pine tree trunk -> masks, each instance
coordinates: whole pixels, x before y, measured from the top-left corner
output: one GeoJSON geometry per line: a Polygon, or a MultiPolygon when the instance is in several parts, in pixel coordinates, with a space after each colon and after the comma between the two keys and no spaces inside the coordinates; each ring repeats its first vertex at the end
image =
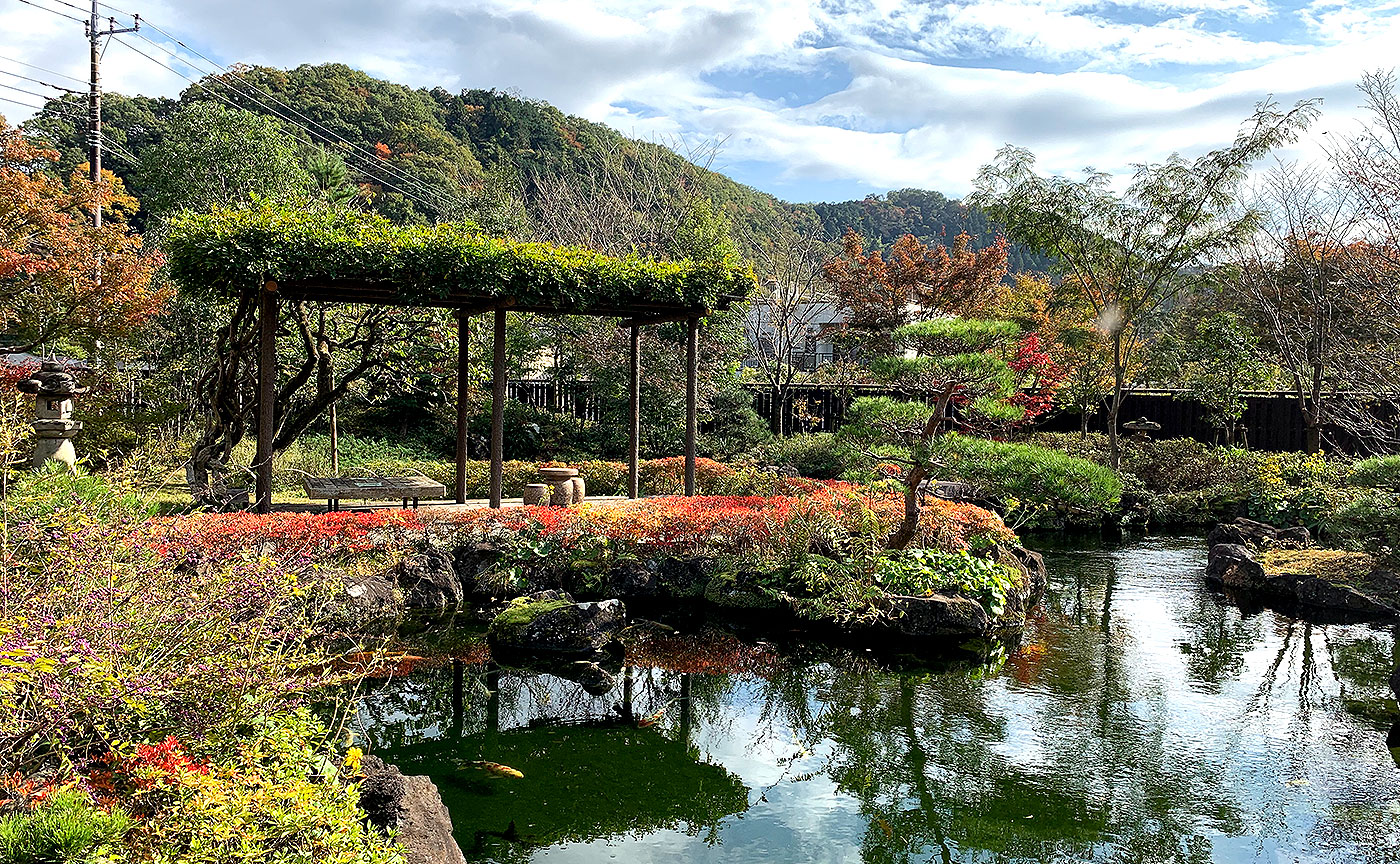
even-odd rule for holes
{"type": "MultiPolygon", "coordinates": [[[[914,464],[905,477],[904,510],[901,522],[887,538],[885,545],[889,550],[902,550],[908,546],[918,529],[920,518],[919,487],[928,476],[927,469],[924,465],[914,464]]],[[[921,435],[921,441],[928,441],[940,437],[943,422],[951,395],[951,389],[940,394],[934,411],[927,421],[921,435]]]]}

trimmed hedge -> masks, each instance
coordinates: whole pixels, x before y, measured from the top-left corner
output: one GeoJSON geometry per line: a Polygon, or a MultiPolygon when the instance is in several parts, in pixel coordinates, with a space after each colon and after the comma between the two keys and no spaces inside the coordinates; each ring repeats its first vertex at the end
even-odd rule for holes
{"type": "Polygon", "coordinates": [[[937,479],[963,481],[974,485],[988,498],[1000,502],[1004,513],[1011,522],[1034,527],[1050,527],[1057,523],[1095,525],[1116,514],[1124,486],[1112,471],[1087,460],[1045,448],[949,433],[937,440],[932,449],[932,460],[941,466],[937,479]]]}
{"type": "MultiPolygon", "coordinates": [[[[590,495],[626,495],[627,466],[625,462],[589,460],[548,463],[516,460],[503,462],[503,496],[509,498],[521,497],[525,485],[540,482],[537,469],[543,465],[555,464],[578,468],[590,495]]],[[[780,478],[751,467],[730,465],[703,458],[696,458],[697,493],[703,495],[769,495],[780,486],[780,478]]],[[[354,467],[342,469],[347,476],[375,474],[390,476],[421,474],[445,485],[451,491],[455,484],[455,461],[400,458],[396,455],[389,458],[354,459],[354,467]]],[[[671,457],[666,459],[644,460],[639,464],[639,485],[641,495],[679,495],[684,493],[684,457],[671,457]]],[[[329,470],[321,453],[297,451],[278,460],[275,487],[281,491],[300,490],[302,473],[324,476],[329,470]]],[[[489,497],[490,463],[484,460],[469,460],[466,467],[466,496],[477,499],[489,497]]]]}
{"type": "Polygon", "coordinates": [[[233,296],[268,279],[280,281],[358,281],[393,289],[403,304],[425,303],[453,294],[492,298],[512,298],[521,306],[542,305],[586,313],[592,308],[660,303],[714,309],[721,297],[746,297],[756,285],[751,268],[732,262],[663,262],[631,256],[620,260],[586,249],[490,238],[468,223],[400,227],[375,214],[321,210],[290,210],[266,206],[258,209],[182,215],[176,218],[164,246],[172,277],[186,291],[233,296]]]}

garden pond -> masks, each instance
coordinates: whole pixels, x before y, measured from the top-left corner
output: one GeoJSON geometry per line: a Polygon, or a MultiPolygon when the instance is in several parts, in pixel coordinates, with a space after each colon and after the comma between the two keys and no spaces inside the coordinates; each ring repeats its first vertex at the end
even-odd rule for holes
{"type": "Polygon", "coordinates": [[[923,661],[769,634],[765,642],[699,624],[628,648],[626,673],[610,693],[595,698],[562,677],[494,667],[484,646],[467,647],[453,661],[421,664],[409,674],[370,682],[357,722],[367,746],[408,773],[429,774],[440,788],[468,860],[500,862],[883,862],[930,861],[1375,862],[1400,860],[1400,766],[1386,743],[1398,713],[1386,681],[1400,654],[1390,629],[1306,622],[1268,610],[1244,611],[1203,587],[1206,550],[1198,538],[1146,538],[1115,546],[1048,549],[1049,591],[1017,646],[923,661]]]}

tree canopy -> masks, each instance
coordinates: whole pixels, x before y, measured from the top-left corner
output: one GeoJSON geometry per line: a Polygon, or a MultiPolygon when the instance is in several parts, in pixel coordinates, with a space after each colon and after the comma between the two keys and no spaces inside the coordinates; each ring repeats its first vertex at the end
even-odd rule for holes
{"type": "Polygon", "coordinates": [[[0,120],[0,326],[10,339],[10,350],[28,350],[42,345],[51,349],[71,341],[89,349],[98,340],[119,338],[160,312],[170,296],[151,280],[160,258],[143,248],[141,238],[129,231],[123,219],[136,209],[136,201],[126,194],[120,182],[105,171],[102,184],[92,184],[83,171],[76,171],[66,184],[46,171],[60,158],[58,152],[37,145],[0,120]],[[100,228],[90,224],[92,208],[101,205],[109,217],[100,228]]]}

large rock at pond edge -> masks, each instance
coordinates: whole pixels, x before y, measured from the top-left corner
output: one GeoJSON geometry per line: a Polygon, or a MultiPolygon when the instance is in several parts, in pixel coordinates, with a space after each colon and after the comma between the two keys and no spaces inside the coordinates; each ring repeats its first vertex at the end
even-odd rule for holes
{"type": "Polygon", "coordinates": [[[1206,575],[1207,579],[1215,584],[1234,589],[1259,590],[1265,587],[1267,580],[1262,566],[1256,561],[1248,548],[1242,544],[1220,543],[1210,547],[1206,575]]]}
{"type": "Polygon", "coordinates": [[[990,633],[997,625],[979,602],[968,597],[935,595],[930,597],[912,597],[896,596],[891,598],[891,607],[879,629],[893,631],[901,636],[913,638],[963,636],[990,633]]]}
{"type": "Polygon", "coordinates": [[[1269,590],[1284,597],[1290,597],[1299,603],[1341,615],[1372,619],[1394,619],[1400,615],[1400,610],[1350,585],[1336,583],[1313,575],[1284,572],[1267,576],[1269,590]]]}
{"type": "Polygon", "coordinates": [[[415,775],[405,776],[395,767],[374,756],[365,756],[361,764],[365,777],[360,786],[360,804],[372,824],[382,829],[396,831],[398,841],[406,848],[408,864],[466,864],[464,855],[453,838],[451,818],[436,787],[428,777],[415,775]]]}
{"type": "Polygon", "coordinates": [[[394,581],[383,573],[346,578],[341,592],[332,609],[326,611],[328,618],[351,630],[363,633],[371,633],[391,630],[397,626],[402,612],[401,598],[394,581]]]}
{"type": "Polygon", "coordinates": [[[514,600],[493,620],[488,630],[487,639],[493,647],[526,654],[591,655],[617,640],[618,634],[626,624],[626,609],[621,601],[615,599],[577,604],[568,594],[557,591],[544,591],[514,600]]]}
{"type": "Polygon", "coordinates": [[[1294,548],[1306,548],[1311,545],[1311,535],[1306,527],[1297,527],[1282,529],[1260,522],[1245,518],[1238,518],[1231,522],[1218,524],[1207,536],[1207,544],[1212,547],[1223,544],[1243,546],[1256,552],[1275,547],[1294,548]]]}
{"type": "Polygon", "coordinates": [[[454,568],[458,576],[465,598],[471,602],[482,603],[493,601],[501,597],[505,585],[496,567],[502,555],[494,545],[487,543],[470,543],[455,550],[453,557],[454,568]]]}
{"type": "Polygon", "coordinates": [[[464,598],[462,585],[456,573],[452,557],[439,549],[412,550],[397,567],[396,580],[403,594],[404,607],[410,612],[440,614],[456,612],[462,605],[464,598]]]}

